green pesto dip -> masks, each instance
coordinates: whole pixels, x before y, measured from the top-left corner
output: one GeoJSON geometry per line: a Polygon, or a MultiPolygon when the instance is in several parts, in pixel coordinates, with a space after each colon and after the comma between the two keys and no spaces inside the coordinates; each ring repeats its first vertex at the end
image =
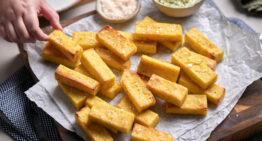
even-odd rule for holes
{"type": "Polygon", "coordinates": [[[201,0],[157,0],[158,2],[169,7],[189,7],[194,5],[201,0]]]}

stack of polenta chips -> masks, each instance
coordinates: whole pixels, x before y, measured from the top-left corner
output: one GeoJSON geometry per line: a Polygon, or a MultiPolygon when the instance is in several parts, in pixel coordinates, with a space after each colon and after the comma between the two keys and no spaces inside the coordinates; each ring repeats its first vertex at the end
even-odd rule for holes
{"type": "Polygon", "coordinates": [[[79,65],[81,56],[83,51],[82,47],[81,47],[73,41],[61,31],[57,30],[56,30],[49,35],[49,40],[43,50],[42,55],[43,59],[48,61],[53,62],[57,64],[62,64],[73,68],[79,65]]]}
{"type": "Polygon", "coordinates": [[[166,133],[153,129],[159,121],[159,115],[150,109],[156,104],[155,96],[166,102],[166,113],[175,114],[206,115],[208,110],[208,101],[217,105],[221,102],[225,94],[225,89],[215,83],[217,80],[217,75],[214,71],[217,63],[223,60],[224,56],[223,51],[214,44],[194,27],[185,34],[185,46],[190,47],[194,52],[185,47],[178,49],[183,43],[183,33],[181,25],[175,24],[160,23],[155,21],[149,17],[145,17],[142,21],[137,21],[134,33],[125,32],[116,30],[110,26],[106,26],[97,32],[74,32],[72,40],[60,31],[55,31],[49,35],[50,39],[43,51],[42,55],[45,60],[60,64],[56,70],[55,77],[60,87],[71,101],[78,111],[75,115],[76,121],[83,129],[92,141],[108,140],[109,141],[114,140],[111,133],[115,133],[120,132],[128,134],[134,124],[131,135],[131,139],[135,141],[142,140],[161,140],[172,141],[173,137],[166,133]],[[157,44],[169,49],[174,52],[171,58],[171,62],[164,61],[153,58],[147,55],[157,54],[157,44]],[[120,101],[116,108],[102,99],[96,94],[101,94],[112,99],[119,93],[122,88],[126,95],[120,101]],[[136,53],[142,53],[141,59],[137,68],[137,72],[129,70],[131,63],[129,58],[136,53]],[[111,68],[123,71],[120,84],[117,83],[116,77],[111,68]]]}

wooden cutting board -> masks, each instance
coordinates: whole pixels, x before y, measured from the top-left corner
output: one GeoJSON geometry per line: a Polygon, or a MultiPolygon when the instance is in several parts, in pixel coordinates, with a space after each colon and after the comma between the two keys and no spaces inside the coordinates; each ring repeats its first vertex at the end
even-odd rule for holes
{"type": "MultiPolygon", "coordinates": [[[[257,80],[246,89],[243,95],[234,108],[227,117],[212,133],[208,141],[224,140],[228,140],[233,141],[241,140],[262,131],[262,80],[257,80]]],[[[60,125],[56,123],[57,128],[63,140],[68,141],[83,140],[74,133],[70,132],[65,129],[60,125]]],[[[63,27],[67,26],[83,18],[87,17],[96,13],[95,11],[91,11],[91,12],[84,14],[68,20],[62,22],[63,27]]],[[[24,48],[23,44],[18,44],[20,52],[25,64],[30,71],[33,77],[35,78],[36,82],[38,81],[33,73],[30,68],[28,61],[27,54],[24,48]]],[[[48,27],[43,28],[43,31],[48,34],[53,30],[50,26],[46,26],[48,27]]]]}

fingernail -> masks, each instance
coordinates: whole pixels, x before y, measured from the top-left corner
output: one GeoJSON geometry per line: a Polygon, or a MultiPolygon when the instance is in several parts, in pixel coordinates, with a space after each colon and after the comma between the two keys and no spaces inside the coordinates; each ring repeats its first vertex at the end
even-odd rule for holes
{"type": "Polygon", "coordinates": [[[59,24],[59,30],[61,30],[62,32],[63,28],[61,25],[62,24],[59,24]]]}
{"type": "Polygon", "coordinates": [[[48,35],[45,40],[48,41],[49,39],[48,35]]]}

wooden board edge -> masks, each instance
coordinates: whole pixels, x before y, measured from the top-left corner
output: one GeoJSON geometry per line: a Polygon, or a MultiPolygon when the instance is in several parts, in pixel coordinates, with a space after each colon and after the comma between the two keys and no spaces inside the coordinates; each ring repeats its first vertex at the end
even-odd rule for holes
{"type": "Polygon", "coordinates": [[[86,4],[92,1],[95,1],[93,0],[81,0],[77,2],[76,2],[71,5],[61,9],[62,10],[57,10],[58,13],[60,13],[70,9],[73,8],[77,7],[81,5],[86,4]]]}

